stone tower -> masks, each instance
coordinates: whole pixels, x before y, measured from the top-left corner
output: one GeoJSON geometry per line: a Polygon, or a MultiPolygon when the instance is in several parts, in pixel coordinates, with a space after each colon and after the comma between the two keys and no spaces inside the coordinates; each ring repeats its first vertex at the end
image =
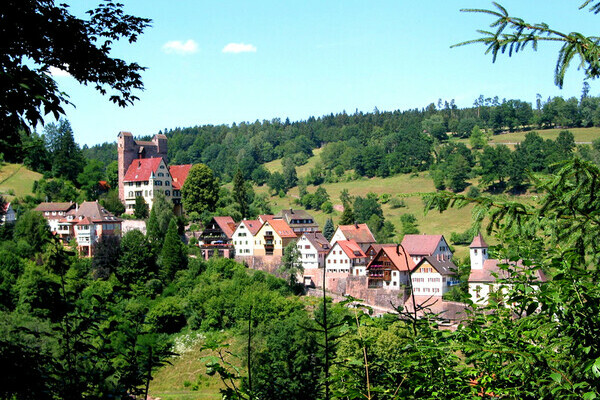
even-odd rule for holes
{"type": "Polygon", "coordinates": [[[482,270],[484,263],[488,258],[488,246],[480,233],[477,234],[470,245],[470,254],[471,270],[482,270]]]}
{"type": "Polygon", "coordinates": [[[151,141],[135,141],[131,132],[120,131],[118,135],[118,169],[119,191],[119,198],[123,203],[125,200],[125,193],[123,179],[132,161],[136,159],[162,157],[166,164],[168,164],[167,151],[167,140],[166,136],[162,134],[158,134],[153,137],[151,141]]]}

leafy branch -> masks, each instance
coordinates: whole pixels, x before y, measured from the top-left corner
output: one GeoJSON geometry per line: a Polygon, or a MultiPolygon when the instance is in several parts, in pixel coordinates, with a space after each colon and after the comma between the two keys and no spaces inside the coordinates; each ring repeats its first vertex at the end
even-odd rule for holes
{"type": "MultiPolygon", "coordinates": [[[[477,30],[481,37],[456,44],[450,47],[455,47],[478,43],[482,43],[487,46],[485,54],[492,54],[493,63],[495,62],[499,52],[503,54],[508,51],[509,58],[513,54],[523,50],[529,45],[536,51],[539,42],[546,41],[564,43],[559,51],[555,71],[555,84],[561,89],[563,85],[565,73],[575,56],[579,56],[580,61],[578,69],[583,68],[587,77],[593,79],[600,77],[600,37],[594,36],[587,36],[577,32],[564,33],[550,28],[547,23],[529,23],[520,18],[511,16],[507,10],[500,4],[493,2],[496,10],[480,9],[462,9],[461,12],[477,13],[491,15],[497,19],[489,25],[496,31],[477,30]]],[[[587,0],[581,5],[580,9],[588,7],[597,15],[600,11],[600,1],[587,0]]]]}

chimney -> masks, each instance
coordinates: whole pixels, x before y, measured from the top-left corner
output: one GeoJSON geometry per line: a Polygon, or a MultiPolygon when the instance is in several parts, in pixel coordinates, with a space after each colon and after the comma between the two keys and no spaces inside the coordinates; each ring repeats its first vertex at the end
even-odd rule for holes
{"type": "Polygon", "coordinates": [[[397,247],[396,252],[397,250],[397,255],[401,255],[400,250],[400,244],[398,244],[397,247]]]}
{"type": "Polygon", "coordinates": [[[357,222],[355,222],[355,228],[358,229],[359,227],[357,222]]]}

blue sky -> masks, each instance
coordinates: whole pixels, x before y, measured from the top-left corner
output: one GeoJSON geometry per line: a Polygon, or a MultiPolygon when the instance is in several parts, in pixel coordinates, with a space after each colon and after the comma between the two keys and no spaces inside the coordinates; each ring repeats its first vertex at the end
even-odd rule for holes
{"type": "MultiPolygon", "coordinates": [[[[485,15],[461,13],[460,8],[492,8],[491,1],[361,1],[349,0],[260,1],[126,0],[125,12],[153,19],[153,23],[135,44],[122,43],[114,47],[113,55],[149,68],[142,74],[146,91],[138,93],[141,101],[124,109],[115,106],[91,87],[80,86],[69,76],[55,76],[60,88],[69,95],[76,108],[67,106],[66,112],[79,143],[91,145],[114,140],[120,130],[130,131],[135,135],[155,134],[161,129],[209,124],[227,124],[277,118],[295,120],[337,112],[408,109],[424,107],[440,98],[447,100],[454,99],[459,107],[468,107],[481,93],[487,97],[514,98],[534,102],[537,92],[544,96],[580,96],[584,76],[575,62],[568,72],[563,91],[553,85],[553,75],[558,46],[552,44],[511,57],[500,57],[494,65],[481,44],[450,49],[453,44],[476,37],[476,29],[486,29],[493,19],[485,15]]],[[[581,1],[569,0],[521,1],[511,0],[500,2],[513,14],[531,22],[545,22],[555,29],[595,35],[600,17],[578,8],[581,1]]],[[[96,1],[73,1],[72,12],[78,15],[95,6],[96,1]]],[[[600,95],[599,83],[591,81],[591,94],[600,95]]]]}

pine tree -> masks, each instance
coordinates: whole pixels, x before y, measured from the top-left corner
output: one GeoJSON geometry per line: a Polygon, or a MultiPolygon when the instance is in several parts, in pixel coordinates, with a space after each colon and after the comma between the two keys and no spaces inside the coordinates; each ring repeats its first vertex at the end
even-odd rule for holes
{"type": "Polygon", "coordinates": [[[249,212],[248,197],[248,193],[243,175],[239,168],[236,173],[234,178],[234,182],[233,195],[235,200],[239,207],[239,210],[242,216],[242,219],[247,219],[249,212]]]}
{"type": "Polygon", "coordinates": [[[171,220],[173,220],[175,216],[173,212],[173,204],[162,193],[157,192],[155,196],[152,209],[147,224],[147,235],[153,246],[162,243],[166,234],[171,220]]]}
{"type": "Polygon", "coordinates": [[[144,219],[148,218],[148,205],[142,196],[138,196],[135,200],[134,211],[134,217],[138,219],[144,219]]]}
{"type": "Polygon", "coordinates": [[[330,241],[333,236],[335,232],[335,230],[333,222],[331,218],[328,218],[324,226],[323,233],[323,234],[328,241],[330,241]]]}
{"type": "Polygon", "coordinates": [[[350,205],[348,203],[344,208],[339,224],[342,225],[349,225],[354,223],[355,221],[355,216],[353,211],[350,205]]]}
{"type": "Polygon", "coordinates": [[[177,271],[183,269],[187,268],[187,256],[185,247],[178,234],[177,224],[174,218],[170,220],[169,224],[160,255],[159,263],[160,265],[160,276],[164,283],[172,281],[177,271]]]}

